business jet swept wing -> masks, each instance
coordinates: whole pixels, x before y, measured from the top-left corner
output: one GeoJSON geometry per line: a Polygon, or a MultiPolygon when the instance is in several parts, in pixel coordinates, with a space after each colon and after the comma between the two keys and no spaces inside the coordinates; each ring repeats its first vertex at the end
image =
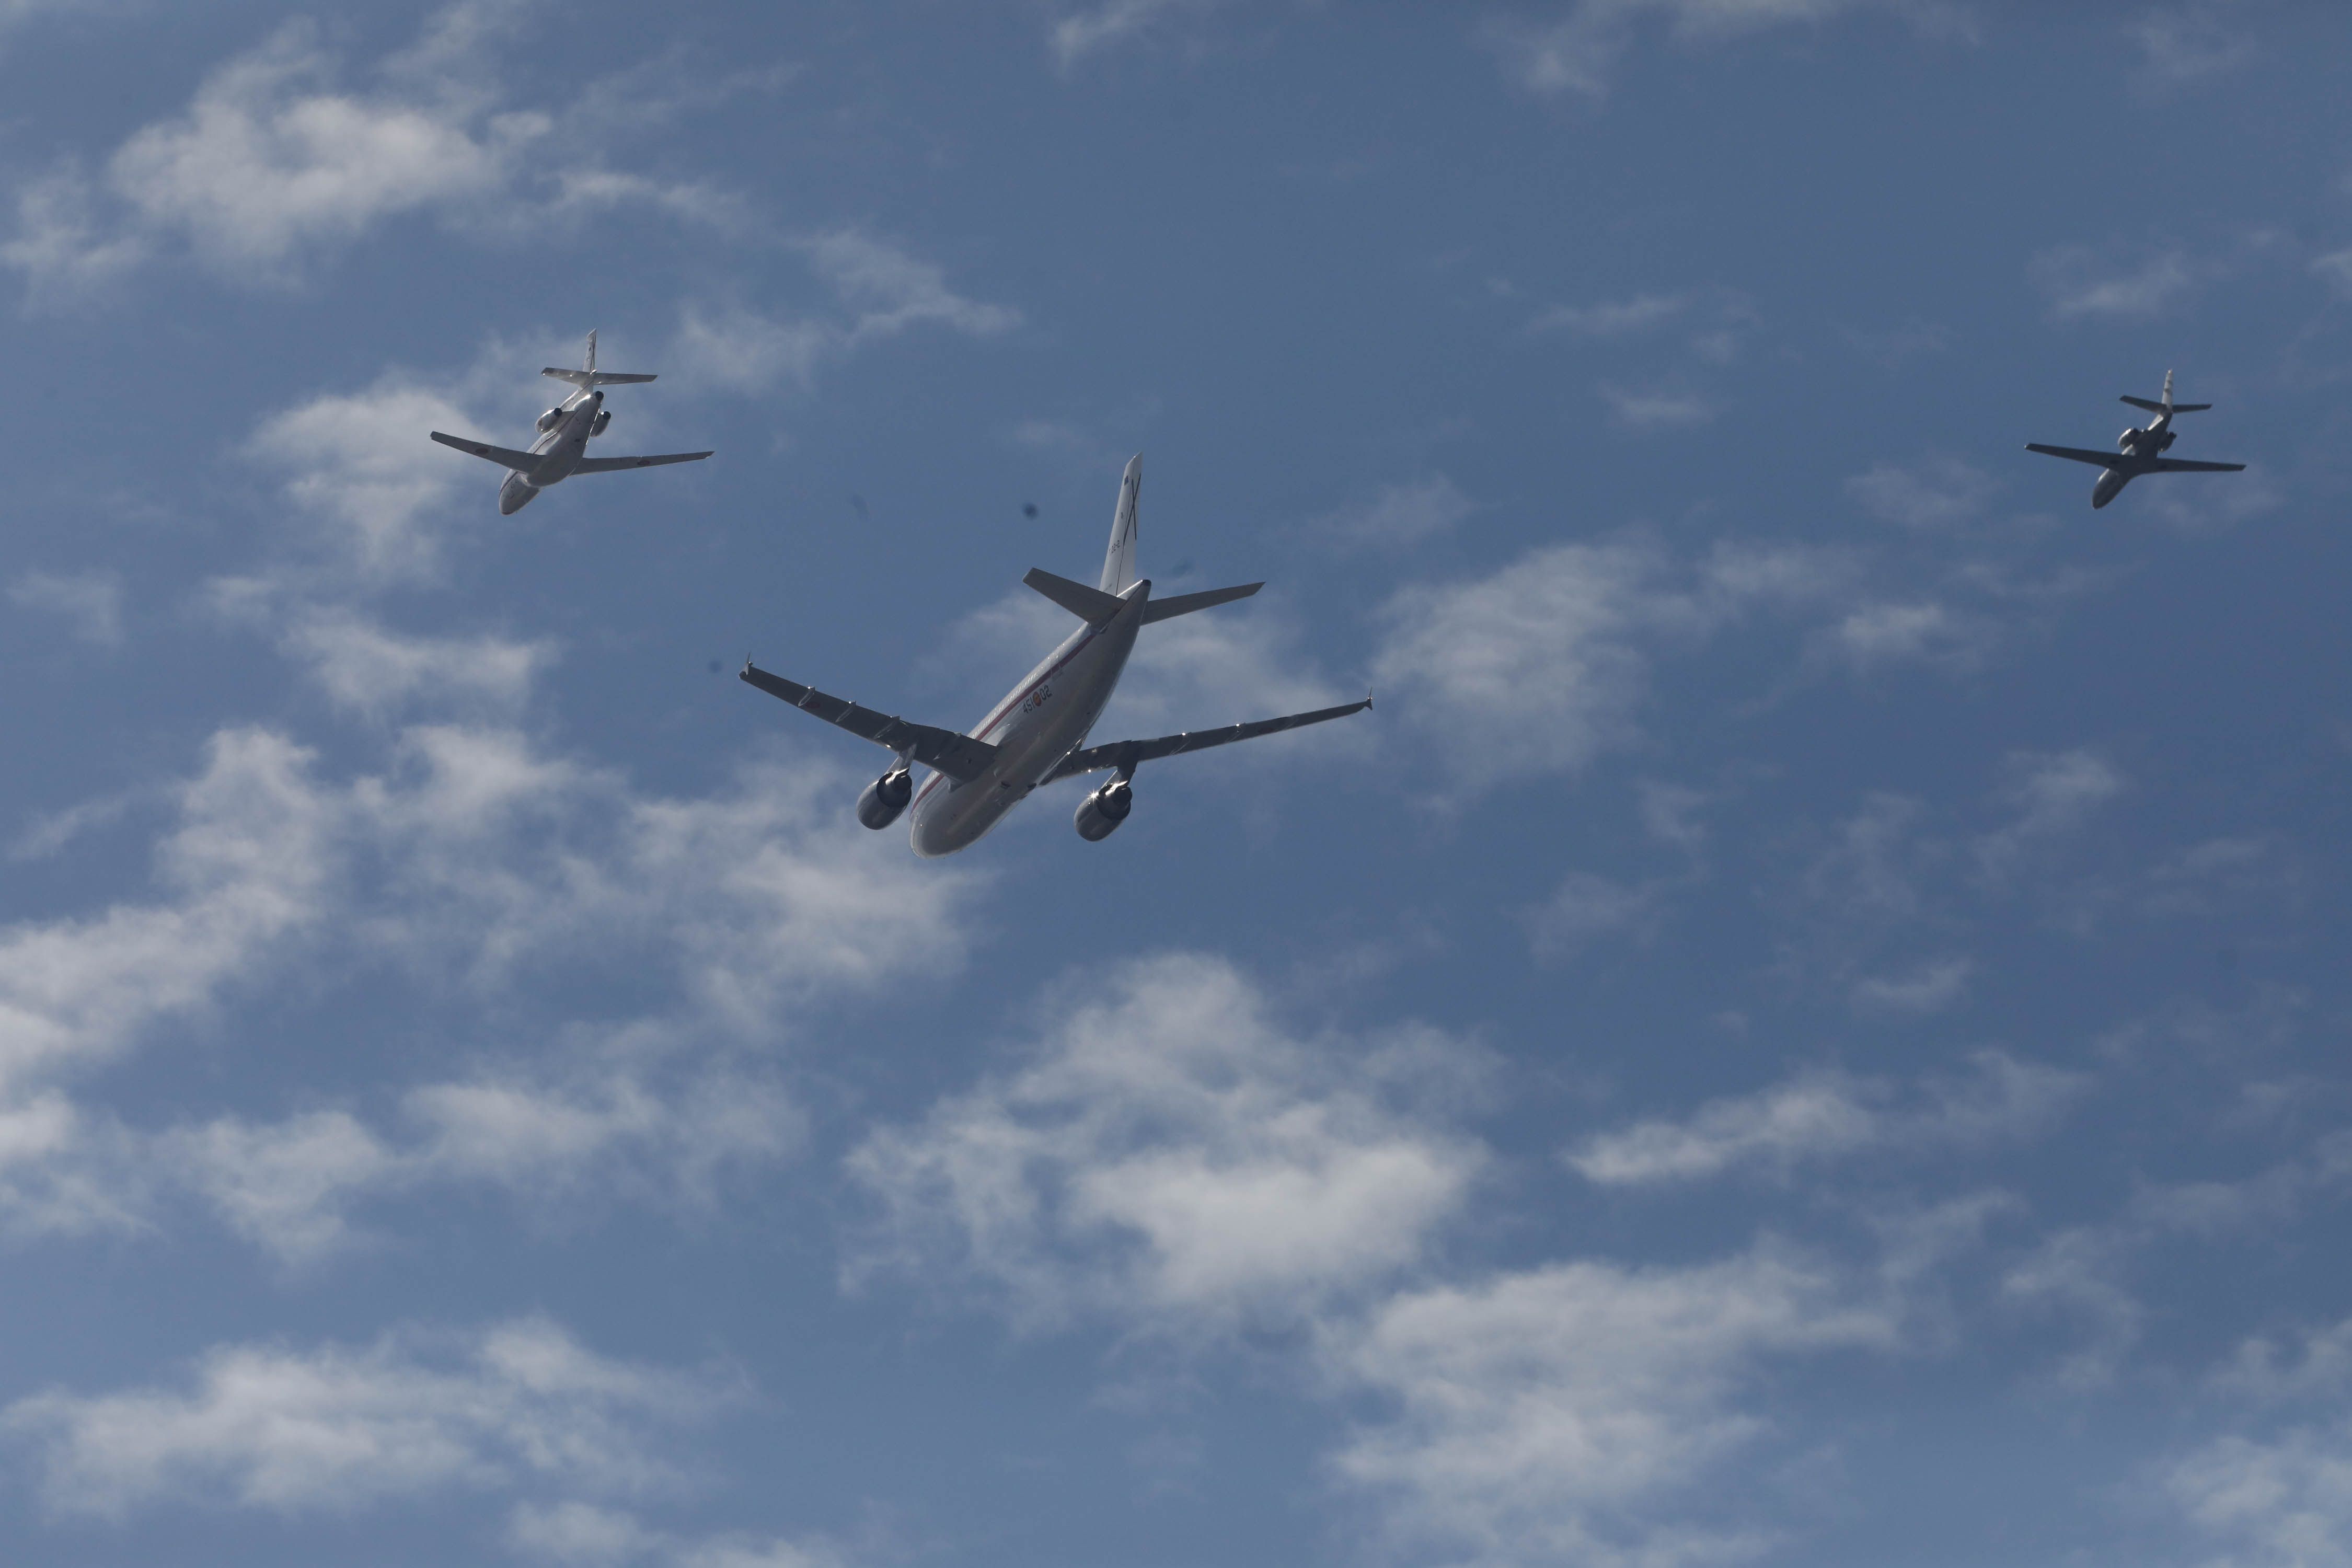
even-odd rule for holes
{"type": "Polygon", "coordinates": [[[558,367],[543,367],[541,374],[584,389],[612,384],[630,384],[649,383],[658,378],[653,374],[596,372],[593,367],[583,370],[558,367]]]}
{"type": "Polygon", "coordinates": [[[1146,740],[1129,741],[1084,748],[1069,754],[1043,783],[1108,768],[1131,773],[1139,763],[1266,735],[1348,716],[1370,708],[1370,697],[1360,701],[1302,713],[1146,740]]]}
{"type": "Polygon", "coordinates": [[[543,455],[506,448],[455,437],[436,430],[429,433],[432,440],[467,454],[497,463],[508,468],[528,472],[538,468],[543,458],[543,455]]]}
{"type": "Polygon", "coordinates": [[[2242,464],[2158,458],[2152,463],[2152,472],[2207,472],[2242,471],[2247,465],[2242,464]]]}
{"type": "Polygon", "coordinates": [[[2036,452],[2110,468],[2125,466],[2135,460],[2127,454],[2032,443],[2026,443],[2026,449],[2036,452]]]}
{"type": "Polygon", "coordinates": [[[616,471],[700,460],[713,455],[712,451],[647,456],[585,458],[577,463],[571,471],[573,475],[616,471]]]}
{"type": "Polygon", "coordinates": [[[985,773],[996,755],[996,747],[963,734],[885,714],[761,669],[748,660],[739,679],[813,716],[919,762],[961,782],[969,782],[985,773]]]}

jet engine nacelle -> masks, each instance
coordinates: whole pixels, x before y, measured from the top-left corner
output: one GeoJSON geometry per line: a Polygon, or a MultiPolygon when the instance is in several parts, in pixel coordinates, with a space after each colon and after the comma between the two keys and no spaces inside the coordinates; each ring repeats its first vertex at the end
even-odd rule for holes
{"type": "Polygon", "coordinates": [[[2146,429],[2135,426],[2126,428],[2118,437],[2118,450],[2128,451],[2134,449],[2147,434],[2146,429]]]}
{"type": "Polygon", "coordinates": [[[2169,448],[2177,438],[2177,432],[2167,430],[2158,448],[2160,451],[2169,448]]]}
{"type": "Polygon", "coordinates": [[[910,774],[903,768],[894,768],[869,784],[860,795],[856,806],[856,817],[865,827],[874,830],[887,828],[896,820],[910,801],[912,791],[910,774]]]}
{"type": "Polygon", "coordinates": [[[537,419],[536,427],[539,432],[544,434],[553,429],[562,416],[562,410],[559,405],[547,410],[537,419]]]}
{"type": "Polygon", "coordinates": [[[601,409],[593,421],[589,433],[592,437],[601,435],[609,424],[612,416],[611,409],[601,409]]]}
{"type": "Polygon", "coordinates": [[[1133,801],[1131,787],[1125,779],[1114,779],[1083,797],[1074,816],[1074,826],[1080,837],[1089,842],[1098,842],[1109,836],[1131,813],[1133,801]]]}

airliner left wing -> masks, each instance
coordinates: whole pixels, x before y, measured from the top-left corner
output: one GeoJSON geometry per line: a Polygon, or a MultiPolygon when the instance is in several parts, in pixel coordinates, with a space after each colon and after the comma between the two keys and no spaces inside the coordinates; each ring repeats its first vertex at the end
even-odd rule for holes
{"type": "Polygon", "coordinates": [[[1070,753],[1043,783],[1108,768],[1116,768],[1130,773],[1140,763],[1278,732],[1348,716],[1372,707],[1370,697],[1360,701],[1303,713],[1145,740],[1129,741],[1085,748],[1070,753]]]}
{"type": "Polygon", "coordinates": [[[739,679],[805,712],[921,763],[961,782],[968,782],[984,773],[996,756],[994,745],[944,729],[914,723],[875,710],[761,669],[747,660],[739,679]]]}

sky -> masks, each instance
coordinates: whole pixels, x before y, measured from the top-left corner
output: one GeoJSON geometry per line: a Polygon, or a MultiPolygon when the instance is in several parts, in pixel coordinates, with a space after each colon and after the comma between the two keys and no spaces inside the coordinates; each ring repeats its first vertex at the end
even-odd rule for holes
{"type": "Polygon", "coordinates": [[[0,618],[0,1557],[12,1564],[749,1568],[2352,1564],[2352,623],[2351,10],[2320,4],[2027,5],[2001,0],[1590,0],[1453,6],[1119,0],[700,5],[16,0],[0,7],[0,420],[9,449],[0,618]],[[1258,597],[1149,629],[1097,742],[1377,698],[1359,718],[1141,769],[1133,816],[1100,845],[1070,831],[1082,784],[1045,789],[967,854],[929,862],[852,815],[885,755],[732,679],[742,659],[925,723],[968,725],[1071,626],[1021,574],[1095,577],[1124,462],[1141,452],[1140,570],[1168,594],[1265,579],[1258,597]],[[496,468],[425,440],[431,428],[518,446],[595,328],[604,366],[661,378],[613,392],[606,454],[716,448],[709,463],[564,483],[501,519],[496,468]],[[2105,447],[2175,370],[2180,456],[2246,462],[2243,474],[2144,479],[2094,514],[2090,469],[2023,452],[2025,440],[2105,447]]]}

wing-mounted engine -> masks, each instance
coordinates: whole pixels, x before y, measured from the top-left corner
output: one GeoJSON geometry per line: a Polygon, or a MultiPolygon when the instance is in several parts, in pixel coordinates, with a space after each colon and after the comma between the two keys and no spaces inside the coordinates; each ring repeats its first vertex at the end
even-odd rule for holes
{"type": "Polygon", "coordinates": [[[1098,842],[1109,836],[1131,814],[1133,800],[1131,786],[1124,776],[1118,776],[1094,790],[1082,799],[1074,816],[1074,826],[1080,837],[1089,842],[1098,842]]]}
{"type": "Polygon", "coordinates": [[[589,434],[592,437],[602,435],[611,421],[612,416],[610,408],[599,409],[590,427],[589,434]]]}
{"type": "Polygon", "coordinates": [[[902,763],[878,777],[861,793],[856,805],[856,816],[861,824],[868,829],[880,830],[888,827],[904,810],[911,799],[912,789],[909,773],[902,763]]]}
{"type": "Polygon", "coordinates": [[[560,405],[549,408],[536,420],[536,429],[542,434],[551,431],[562,417],[563,411],[560,405]]]}

